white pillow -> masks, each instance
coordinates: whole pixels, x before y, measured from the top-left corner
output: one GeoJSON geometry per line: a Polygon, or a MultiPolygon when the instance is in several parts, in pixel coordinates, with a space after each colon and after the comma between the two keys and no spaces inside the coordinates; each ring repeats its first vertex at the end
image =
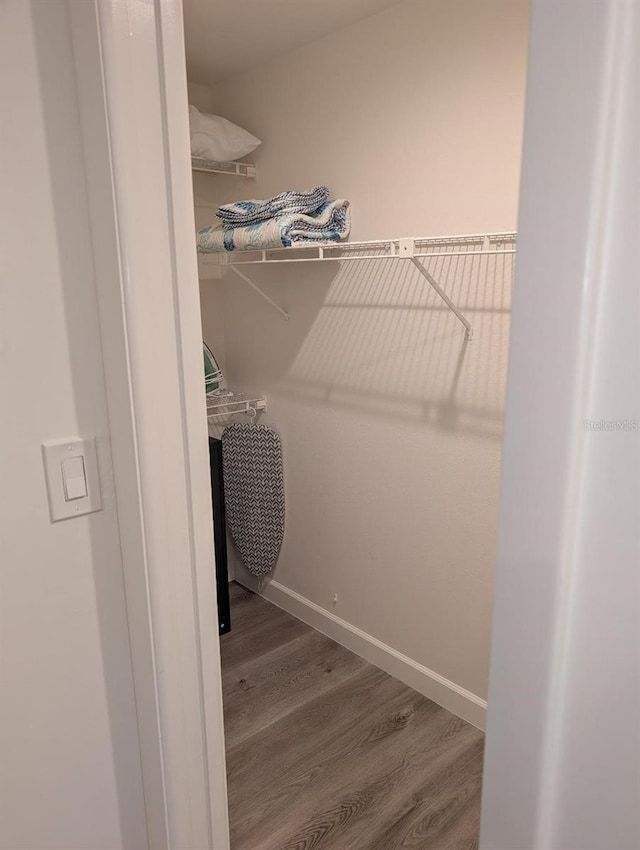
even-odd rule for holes
{"type": "Polygon", "coordinates": [[[260,145],[261,141],[246,131],[222,117],[200,113],[195,106],[189,105],[189,116],[191,140],[191,155],[221,162],[235,160],[248,154],[254,150],[260,145]]]}

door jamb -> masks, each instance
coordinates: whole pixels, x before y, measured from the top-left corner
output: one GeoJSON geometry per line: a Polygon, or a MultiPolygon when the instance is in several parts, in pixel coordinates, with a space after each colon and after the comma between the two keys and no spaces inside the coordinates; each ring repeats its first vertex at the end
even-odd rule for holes
{"type": "Polygon", "coordinates": [[[229,850],[229,840],[220,667],[205,402],[202,387],[201,333],[189,141],[181,0],[68,0],[83,139],[114,469],[115,493],[120,529],[149,847],[155,850],[229,850]]]}

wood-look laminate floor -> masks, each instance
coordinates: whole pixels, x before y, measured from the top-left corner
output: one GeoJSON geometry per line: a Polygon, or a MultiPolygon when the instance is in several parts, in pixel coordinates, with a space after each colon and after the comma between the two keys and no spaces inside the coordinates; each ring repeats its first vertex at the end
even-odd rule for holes
{"type": "Polygon", "coordinates": [[[221,638],[229,800],[232,850],[394,850],[424,848],[431,850],[470,850],[477,849],[483,745],[481,732],[275,606],[235,584],[230,585],[232,631],[221,638]]]}

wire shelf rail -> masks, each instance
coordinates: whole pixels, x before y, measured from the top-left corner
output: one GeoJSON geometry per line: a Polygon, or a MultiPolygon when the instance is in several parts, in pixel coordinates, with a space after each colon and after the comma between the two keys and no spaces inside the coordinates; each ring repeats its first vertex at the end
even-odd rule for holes
{"type": "Polygon", "coordinates": [[[192,156],[191,160],[192,166],[192,171],[202,173],[225,174],[255,179],[257,174],[257,167],[253,164],[238,162],[218,162],[199,157],[192,156]]]}
{"type": "Polygon", "coordinates": [[[216,423],[220,420],[239,414],[249,415],[253,421],[258,413],[267,409],[267,404],[265,396],[257,396],[223,390],[213,393],[208,393],[206,397],[207,419],[212,423],[216,423]]]}

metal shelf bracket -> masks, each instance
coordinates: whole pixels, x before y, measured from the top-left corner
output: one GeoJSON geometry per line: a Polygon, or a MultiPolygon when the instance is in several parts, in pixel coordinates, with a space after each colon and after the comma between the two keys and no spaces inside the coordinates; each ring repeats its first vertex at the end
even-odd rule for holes
{"type": "Polygon", "coordinates": [[[229,263],[228,266],[233,272],[251,287],[283,317],[285,321],[289,321],[289,314],[274,301],[259,287],[246,275],[238,268],[233,263],[229,263]]]}
{"type": "Polygon", "coordinates": [[[411,261],[421,274],[455,315],[465,328],[465,339],[470,342],[473,338],[473,329],[470,323],[441,288],[437,282],[420,261],[411,255],[411,261]]]}

